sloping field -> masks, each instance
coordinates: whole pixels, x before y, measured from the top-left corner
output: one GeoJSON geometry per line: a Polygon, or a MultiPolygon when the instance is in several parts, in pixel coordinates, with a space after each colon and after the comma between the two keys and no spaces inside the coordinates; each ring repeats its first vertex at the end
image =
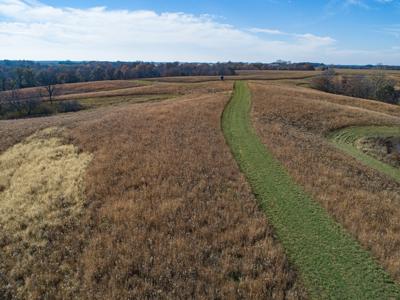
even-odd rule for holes
{"type": "Polygon", "coordinates": [[[213,92],[218,92],[227,90],[227,86],[231,86],[231,83],[227,82],[215,81],[217,82],[205,83],[187,83],[183,82],[171,83],[157,83],[134,87],[117,89],[107,91],[76,93],[57,97],[56,100],[72,100],[92,98],[102,98],[111,97],[132,96],[157,95],[174,95],[197,94],[201,94],[213,92]]]}
{"type": "Polygon", "coordinates": [[[370,75],[376,73],[383,73],[387,75],[390,78],[396,81],[397,81],[397,85],[400,89],[400,70],[366,70],[348,69],[337,69],[335,70],[338,74],[343,75],[350,75],[354,76],[361,75],[370,75]]]}
{"type": "MultiPolygon", "coordinates": [[[[55,91],[56,96],[60,96],[74,94],[78,94],[94,92],[108,91],[144,86],[152,83],[138,80],[114,80],[112,81],[100,81],[86,82],[55,85],[55,91]]],[[[28,99],[33,96],[35,97],[41,95],[46,98],[46,92],[43,87],[33,87],[31,88],[25,88],[20,90],[21,95],[23,99],[28,99]]],[[[4,92],[0,92],[0,99],[1,97],[4,92]]]]}
{"type": "Polygon", "coordinates": [[[392,128],[395,132],[400,127],[400,107],[377,102],[329,94],[297,86],[308,80],[302,72],[254,73],[239,76],[256,79],[249,84],[253,104],[250,112],[250,94],[244,84],[237,84],[234,98],[229,102],[233,81],[202,78],[172,78],[172,82],[101,82],[58,87],[65,90],[58,100],[77,100],[94,109],[37,118],[0,121],[0,214],[4,215],[0,222],[0,299],[154,299],[175,298],[270,299],[338,298],[343,299],[399,299],[400,265],[400,183],[377,166],[360,161],[360,155],[335,146],[328,138],[338,133],[341,145],[355,137],[354,127],[371,134],[370,128],[392,128]],[[252,186],[255,197],[237,165],[221,130],[221,116],[226,106],[222,126],[234,154],[252,186]]]}
{"type": "MultiPolygon", "coordinates": [[[[37,129],[56,125],[64,127],[63,139],[79,153],[88,153],[92,158],[85,175],[84,208],[78,221],[70,222],[64,226],[42,228],[42,244],[34,248],[28,243],[1,243],[0,298],[35,299],[79,299],[234,298],[301,299],[307,297],[295,271],[289,263],[271,228],[257,204],[244,178],[240,173],[225,142],[220,126],[220,117],[229,97],[228,93],[210,93],[187,95],[177,99],[156,103],[135,104],[30,120],[4,121],[0,123],[0,138],[14,136],[6,139],[8,147],[1,145],[4,154],[7,148],[20,141],[37,129]]],[[[6,232],[12,236],[15,232],[6,232]]]]}
{"type": "MultiPolygon", "coordinates": [[[[290,85],[282,85],[282,82],[254,81],[259,87],[264,86],[269,89],[271,89],[270,97],[276,98],[280,97],[285,99],[281,100],[285,104],[289,97],[294,98],[292,102],[297,103],[298,99],[308,99],[308,101],[315,103],[319,108],[322,105],[333,107],[328,110],[330,119],[329,122],[336,122],[330,126],[334,128],[339,128],[347,126],[351,123],[352,112],[356,114],[353,124],[360,124],[360,114],[365,110],[367,114],[376,113],[381,113],[396,117],[400,117],[400,105],[393,105],[377,101],[326,93],[313,89],[290,85]],[[335,112],[338,107],[343,109],[347,107],[352,110],[348,111],[345,119],[343,118],[343,114],[336,115],[335,112]],[[340,122],[346,122],[342,126],[340,122]],[[331,104],[338,104],[339,106],[331,104]]],[[[282,118],[290,119],[291,117],[298,118],[303,115],[302,123],[311,123],[316,122],[319,124],[329,121],[324,118],[319,118],[318,114],[309,113],[309,115],[304,116],[305,112],[301,110],[298,116],[296,111],[298,105],[293,106],[288,106],[284,112],[291,114],[288,116],[283,115],[282,118]],[[307,120],[308,116],[311,118],[307,120]]],[[[309,125],[310,129],[322,131],[329,131],[330,128],[309,125]]],[[[364,123],[369,124],[366,120],[364,123]]]]}
{"type": "MultiPolygon", "coordinates": [[[[224,76],[225,80],[266,80],[270,81],[285,80],[294,79],[292,80],[308,79],[316,76],[322,72],[318,71],[289,71],[281,70],[283,71],[269,70],[262,71],[252,70],[237,70],[235,75],[224,76]]],[[[178,82],[195,83],[205,82],[212,81],[220,81],[220,76],[185,76],[183,77],[164,77],[145,79],[145,81],[152,82],[163,82],[174,83],[178,82]]]]}
{"type": "Polygon", "coordinates": [[[301,88],[292,88],[281,86],[252,83],[253,107],[252,113],[254,125],[262,141],[276,158],[280,161],[296,183],[304,187],[305,191],[310,195],[367,250],[371,251],[372,254],[396,281],[400,282],[400,225],[399,221],[400,209],[400,184],[390,177],[366,165],[332,145],[326,136],[333,131],[350,126],[364,126],[371,125],[400,126],[399,106],[380,105],[381,103],[323,93],[301,88]]]}
{"type": "Polygon", "coordinates": [[[94,107],[94,110],[85,110],[73,113],[59,114],[55,116],[40,118],[0,121],[0,136],[1,140],[0,147],[0,152],[4,150],[40,129],[53,126],[72,127],[82,121],[87,121],[98,118],[100,116],[107,117],[110,112],[121,111],[125,111],[125,105],[130,105],[145,102],[157,102],[163,100],[169,100],[173,101],[179,97],[186,96],[192,99],[202,95],[211,95],[220,92],[231,92],[232,83],[226,82],[213,82],[211,83],[187,84],[183,83],[171,84],[154,84],[150,86],[140,87],[129,89],[116,90],[96,92],[94,98],[92,93],[76,94],[69,95],[63,100],[76,100],[76,96],[79,95],[83,104],[94,107]],[[109,105],[115,106],[111,108],[109,105]]]}
{"type": "Polygon", "coordinates": [[[226,108],[223,118],[223,128],[228,142],[242,170],[250,182],[253,190],[276,230],[279,238],[282,242],[290,257],[298,267],[313,297],[317,299],[327,298],[346,299],[390,299],[400,297],[400,287],[393,284],[388,276],[373,260],[367,251],[361,250],[357,243],[339,226],[328,216],[327,212],[318,205],[295,184],[280,164],[262,144],[253,130],[250,121],[251,94],[244,82],[237,82],[235,89],[235,94],[226,108]]]}

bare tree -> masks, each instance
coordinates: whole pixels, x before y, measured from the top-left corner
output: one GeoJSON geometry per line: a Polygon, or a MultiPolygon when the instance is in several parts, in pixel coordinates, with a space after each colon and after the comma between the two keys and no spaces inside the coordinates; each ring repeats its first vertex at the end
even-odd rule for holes
{"type": "Polygon", "coordinates": [[[335,92],[335,84],[334,80],[336,75],[336,73],[333,69],[329,68],[329,69],[324,70],[321,75],[317,76],[312,79],[312,86],[317,89],[320,90],[327,92],[335,92]]]}
{"type": "Polygon", "coordinates": [[[16,113],[21,114],[23,109],[23,103],[21,99],[21,94],[19,90],[15,85],[13,88],[13,89],[5,93],[4,101],[6,106],[7,106],[7,110],[12,112],[13,111],[18,112],[16,113]]]}
{"type": "Polygon", "coordinates": [[[45,89],[49,98],[50,103],[53,104],[53,100],[56,93],[56,86],[53,84],[49,84],[45,86],[45,89]]]}
{"type": "Polygon", "coordinates": [[[37,77],[39,83],[42,85],[46,95],[48,98],[51,104],[53,104],[54,97],[56,93],[56,90],[57,78],[55,74],[52,70],[48,69],[50,70],[44,70],[39,73],[37,77]]]}
{"type": "Polygon", "coordinates": [[[27,100],[24,101],[27,116],[31,116],[34,112],[34,110],[40,106],[41,102],[41,97],[39,92],[36,96],[32,96],[27,100]]]}

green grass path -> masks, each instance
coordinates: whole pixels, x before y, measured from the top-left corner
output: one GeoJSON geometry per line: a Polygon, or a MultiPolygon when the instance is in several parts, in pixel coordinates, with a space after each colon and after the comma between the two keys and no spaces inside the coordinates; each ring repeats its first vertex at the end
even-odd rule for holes
{"type": "Polygon", "coordinates": [[[234,93],[222,116],[222,127],[227,141],[242,171],[246,176],[251,185],[252,189],[273,226],[290,259],[298,269],[312,298],[319,299],[400,299],[400,287],[394,283],[388,275],[372,258],[368,252],[363,250],[356,241],[349,236],[340,226],[331,219],[327,212],[302,191],[293,181],[281,165],[271,154],[261,142],[252,127],[250,119],[251,95],[246,83],[236,81],[234,93]]]}
{"type": "Polygon", "coordinates": [[[400,182],[400,170],[373,157],[364,153],[354,146],[354,142],[360,138],[367,137],[379,137],[400,136],[400,126],[365,126],[361,127],[350,127],[334,132],[328,137],[336,147],[357,159],[362,163],[379,171],[387,175],[400,182]]]}

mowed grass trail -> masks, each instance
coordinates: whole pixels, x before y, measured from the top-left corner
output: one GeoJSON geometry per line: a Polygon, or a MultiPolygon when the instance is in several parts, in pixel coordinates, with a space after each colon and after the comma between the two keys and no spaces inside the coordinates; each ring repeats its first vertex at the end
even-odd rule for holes
{"type": "Polygon", "coordinates": [[[312,297],[318,299],[400,299],[400,287],[393,282],[389,276],[373,259],[368,252],[363,250],[325,211],[295,184],[281,165],[267,150],[253,130],[250,119],[251,95],[246,83],[238,81],[235,85],[234,94],[224,112],[222,119],[222,125],[225,136],[240,167],[250,183],[255,194],[260,202],[290,258],[296,265],[312,297]]]}
{"type": "Polygon", "coordinates": [[[400,127],[376,126],[365,126],[363,127],[349,127],[335,132],[330,135],[329,138],[335,146],[358,160],[362,163],[370,167],[374,168],[400,182],[400,170],[371,156],[364,153],[353,144],[360,138],[379,137],[400,136],[400,127]]]}

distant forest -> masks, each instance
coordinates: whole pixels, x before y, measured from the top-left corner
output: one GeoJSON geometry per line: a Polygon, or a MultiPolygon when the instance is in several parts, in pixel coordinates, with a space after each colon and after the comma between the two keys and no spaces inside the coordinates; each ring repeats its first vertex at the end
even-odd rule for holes
{"type": "Polygon", "coordinates": [[[258,63],[252,64],[227,62],[229,63],[181,63],[177,62],[167,63],[135,62],[71,62],[69,61],[51,62],[16,61],[4,60],[0,62],[0,91],[39,86],[44,86],[67,83],[109,80],[120,80],[174,76],[210,76],[235,75],[235,70],[315,70],[314,65],[307,63],[286,63],[264,64],[258,63]]]}
{"type": "MultiPolygon", "coordinates": [[[[174,76],[210,76],[235,75],[235,70],[300,70],[304,71],[325,68],[325,65],[316,63],[294,63],[283,61],[279,61],[272,63],[238,63],[234,62],[220,63],[181,63],[177,62],[167,63],[141,62],[75,62],[67,61],[45,62],[2,60],[0,63],[0,91],[10,90],[38,86],[46,86],[58,84],[94,81],[111,80],[120,80],[174,76]]],[[[352,68],[373,68],[376,66],[345,66],[352,68]]],[[[393,69],[397,67],[381,66],[380,67],[393,69]]],[[[343,66],[333,66],[336,67],[345,67],[343,66]]]]}

